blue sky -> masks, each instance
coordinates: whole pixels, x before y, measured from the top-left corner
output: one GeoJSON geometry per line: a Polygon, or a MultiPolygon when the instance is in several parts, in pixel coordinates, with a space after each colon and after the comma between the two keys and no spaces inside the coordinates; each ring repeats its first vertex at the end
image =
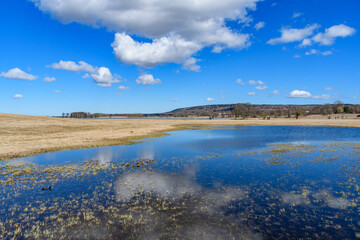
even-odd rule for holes
{"type": "Polygon", "coordinates": [[[337,100],[356,104],[360,103],[360,14],[360,2],[356,0],[336,1],[283,1],[232,0],[214,1],[207,0],[174,2],[162,0],[100,1],[64,0],[12,0],[3,2],[0,11],[0,80],[2,84],[0,90],[0,112],[39,115],[60,115],[64,112],[82,111],[112,113],[149,113],[169,111],[176,108],[199,105],[247,102],[255,104],[315,104],[331,103],[337,100]]]}

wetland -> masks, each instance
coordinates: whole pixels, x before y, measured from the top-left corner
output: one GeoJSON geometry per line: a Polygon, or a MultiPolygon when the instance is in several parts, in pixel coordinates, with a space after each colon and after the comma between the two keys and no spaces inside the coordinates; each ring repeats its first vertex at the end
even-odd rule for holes
{"type": "Polygon", "coordinates": [[[122,145],[55,152],[3,161],[0,165],[0,238],[5,239],[195,239],[353,239],[360,238],[360,185],[359,181],[360,167],[360,128],[335,127],[262,126],[234,126],[228,127],[194,128],[187,130],[171,132],[167,136],[140,140],[134,145],[122,145]]]}

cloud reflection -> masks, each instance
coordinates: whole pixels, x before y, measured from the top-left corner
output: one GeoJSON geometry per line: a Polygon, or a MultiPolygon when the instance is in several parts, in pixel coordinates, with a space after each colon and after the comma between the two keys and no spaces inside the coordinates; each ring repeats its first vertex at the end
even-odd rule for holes
{"type": "Polygon", "coordinates": [[[148,206],[143,211],[136,213],[144,219],[148,212],[149,204],[153,211],[151,215],[146,216],[151,219],[147,224],[147,229],[158,229],[155,236],[153,231],[151,236],[145,233],[141,239],[157,239],[167,230],[161,228],[175,223],[177,229],[176,236],[180,236],[184,239],[223,239],[232,236],[236,239],[261,239],[260,235],[255,233],[229,215],[225,213],[226,209],[236,202],[247,197],[247,192],[237,186],[225,187],[218,184],[216,188],[210,188],[202,186],[193,180],[196,174],[196,169],[190,168],[185,168],[183,172],[177,173],[154,170],[130,171],[121,175],[115,183],[115,191],[117,200],[124,206],[131,206],[136,203],[136,209],[142,209],[141,204],[148,206]]]}

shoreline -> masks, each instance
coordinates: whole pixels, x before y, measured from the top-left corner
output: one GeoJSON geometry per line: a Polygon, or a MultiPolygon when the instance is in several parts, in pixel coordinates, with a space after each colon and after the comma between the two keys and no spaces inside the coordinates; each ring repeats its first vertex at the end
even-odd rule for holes
{"type": "Polygon", "coordinates": [[[347,119],[301,118],[297,119],[291,118],[274,118],[270,120],[256,119],[249,119],[241,120],[216,118],[211,120],[205,119],[167,119],[167,122],[160,119],[95,119],[91,121],[84,119],[69,119],[9,114],[4,114],[0,113],[0,160],[29,156],[38,155],[43,153],[75,149],[79,149],[117,145],[125,145],[136,144],[136,141],[147,138],[160,137],[167,135],[171,131],[176,131],[189,129],[193,127],[236,126],[293,126],[326,127],[360,127],[360,119],[347,119]]]}

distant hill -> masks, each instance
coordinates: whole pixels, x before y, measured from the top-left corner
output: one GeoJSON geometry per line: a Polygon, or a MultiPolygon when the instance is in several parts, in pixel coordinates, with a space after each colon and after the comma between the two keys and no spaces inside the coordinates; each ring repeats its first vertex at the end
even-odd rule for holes
{"type": "Polygon", "coordinates": [[[87,118],[110,117],[131,117],[135,118],[142,117],[191,117],[202,116],[225,117],[260,117],[258,116],[264,117],[268,116],[275,117],[285,116],[287,117],[305,115],[318,115],[316,114],[329,115],[335,113],[353,113],[360,114],[360,105],[349,104],[345,104],[341,102],[337,102],[333,104],[316,104],[300,105],[278,104],[252,104],[248,103],[226,104],[205,105],[180,108],[168,112],[160,113],[144,114],[140,113],[136,114],[120,114],[94,113],[94,114],[83,112],[63,113],[62,117],[87,118]]]}
{"type": "MultiPolygon", "coordinates": [[[[240,103],[236,104],[224,104],[206,105],[182,108],[176,109],[162,114],[177,115],[185,114],[188,115],[205,115],[210,113],[219,114],[219,113],[224,114],[232,114],[232,113],[237,105],[240,105],[245,103],[240,103]]],[[[275,110],[284,110],[291,109],[297,107],[302,107],[311,108],[319,105],[277,105],[265,104],[255,105],[251,104],[251,107],[253,111],[275,110]]]]}

